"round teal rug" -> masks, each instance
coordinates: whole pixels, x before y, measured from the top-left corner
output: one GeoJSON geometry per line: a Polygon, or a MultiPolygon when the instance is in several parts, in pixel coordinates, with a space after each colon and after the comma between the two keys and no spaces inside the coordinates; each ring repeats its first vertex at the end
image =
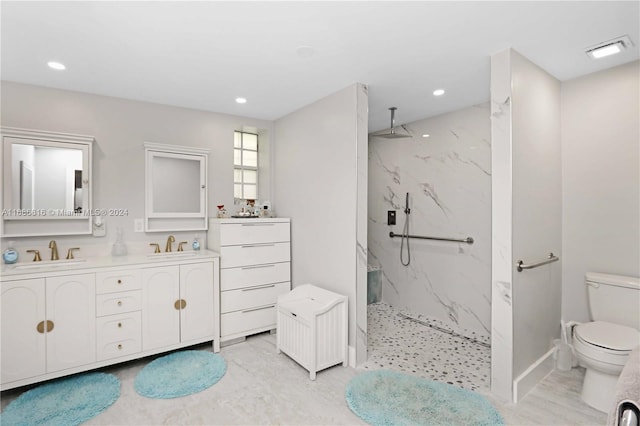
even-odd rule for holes
{"type": "Polygon", "coordinates": [[[503,425],[504,421],[501,416],[488,400],[480,394],[453,386],[389,370],[377,370],[360,374],[352,379],[346,386],[346,400],[351,410],[360,418],[373,425],[485,425],[503,425]]]}
{"type": "Polygon", "coordinates": [[[172,353],[154,360],[142,369],[135,378],[134,386],[137,393],[148,398],[165,399],[181,397],[202,391],[217,383],[224,375],[226,371],[226,362],[220,355],[206,351],[189,350],[172,353]]]}
{"type": "Polygon", "coordinates": [[[96,416],[114,403],[120,395],[120,382],[114,375],[102,373],[87,373],[46,383],[23,393],[6,407],[0,415],[0,425],[78,425],[96,416]]]}

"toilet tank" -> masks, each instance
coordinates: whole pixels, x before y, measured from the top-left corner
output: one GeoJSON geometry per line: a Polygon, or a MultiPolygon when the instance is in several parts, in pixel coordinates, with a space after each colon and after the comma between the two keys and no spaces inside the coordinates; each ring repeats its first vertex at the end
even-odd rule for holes
{"type": "Polygon", "coordinates": [[[606,274],[589,272],[585,277],[585,282],[587,286],[587,290],[589,307],[592,320],[597,321],[604,321],[628,326],[640,330],[640,278],[606,274]]]}

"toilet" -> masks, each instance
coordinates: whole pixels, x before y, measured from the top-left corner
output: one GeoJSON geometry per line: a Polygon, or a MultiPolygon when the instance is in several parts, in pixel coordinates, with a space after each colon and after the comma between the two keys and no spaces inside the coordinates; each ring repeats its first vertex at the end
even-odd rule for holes
{"type": "Polygon", "coordinates": [[[583,402],[603,412],[608,412],[613,408],[616,382],[632,350],[640,344],[640,278],[589,272],[585,277],[589,307],[592,321],[574,326],[572,336],[575,350],[580,365],[586,369],[581,395],[583,402]]]}

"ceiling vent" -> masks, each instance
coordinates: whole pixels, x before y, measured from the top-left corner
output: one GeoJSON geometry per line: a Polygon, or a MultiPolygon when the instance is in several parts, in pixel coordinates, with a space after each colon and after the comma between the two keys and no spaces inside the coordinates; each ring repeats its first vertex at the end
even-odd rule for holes
{"type": "Polygon", "coordinates": [[[615,54],[619,53],[633,46],[633,44],[630,39],[627,35],[611,40],[586,48],[586,54],[593,59],[598,59],[615,54]]]}

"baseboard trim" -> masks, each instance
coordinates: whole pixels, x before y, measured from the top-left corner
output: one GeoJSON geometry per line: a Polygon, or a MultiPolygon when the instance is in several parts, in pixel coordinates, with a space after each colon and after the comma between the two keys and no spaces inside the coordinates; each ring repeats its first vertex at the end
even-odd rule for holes
{"type": "Polygon", "coordinates": [[[356,366],[356,351],[355,347],[350,345],[349,347],[348,345],[348,356],[349,360],[348,361],[350,367],[355,368],[356,366]]]}
{"type": "Polygon", "coordinates": [[[539,382],[555,369],[553,359],[554,349],[551,349],[537,360],[513,381],[513,402],[516,403],[520,400],[539,382]]]}

